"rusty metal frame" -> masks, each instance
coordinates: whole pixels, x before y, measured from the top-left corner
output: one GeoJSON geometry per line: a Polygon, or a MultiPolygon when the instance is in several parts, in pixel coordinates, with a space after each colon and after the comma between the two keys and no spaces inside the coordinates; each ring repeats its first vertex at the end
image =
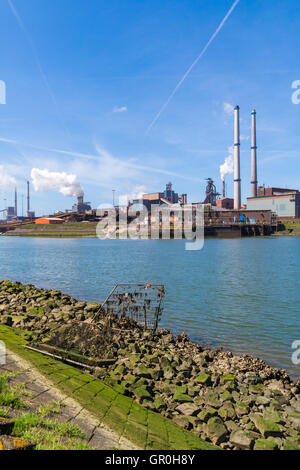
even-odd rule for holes
{"type": "Polygon", "coordinates": [[[163,301],[165,292],[164,285],[160,284],[156,285],[153,283],[146,284],[138,283],[126,283],[122,284],[116,284],[101,306],[101,312],[107,315],[113,314],[120,318],[125,317],[125,316],[134,320],[146,330],[155,331],[161,318],[163,307],[163,301]]]}

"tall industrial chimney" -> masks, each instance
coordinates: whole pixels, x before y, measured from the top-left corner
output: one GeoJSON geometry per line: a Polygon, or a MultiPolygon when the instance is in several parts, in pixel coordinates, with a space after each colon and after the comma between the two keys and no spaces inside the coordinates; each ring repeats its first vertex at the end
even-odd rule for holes
{"type": "Polygon", "coordinates": [[[17,205],[17,188],[15,188],[15,203],[14,216],[17,217],[18,210],[17,205]]]}
{"type": "Polygon", "coordinates": [[[252,123],[251,144],[251,197],[257,197],[257,155],[256,134],[256,111],[252,109],[251,117],[252,115],[252,123]]]}
{"type": "Polygon", "coordinates": [[[27,217],[31,216],[30,215],[30,184],[28,180],[27,182],[27,217]]]}
{"type": "Polygon", "coordinates": [[[234,111],[234,210],[240,210],[241,206],[241,189],[240,166],[240,136],[239,113],[239,106],[235,106],[234,111]]]}
{"type": "Polygon", "coordinates": [[[222,197],[224,198],[226,195],[226,190],[225,181],[225,177],[222,182],[222,197]]]}

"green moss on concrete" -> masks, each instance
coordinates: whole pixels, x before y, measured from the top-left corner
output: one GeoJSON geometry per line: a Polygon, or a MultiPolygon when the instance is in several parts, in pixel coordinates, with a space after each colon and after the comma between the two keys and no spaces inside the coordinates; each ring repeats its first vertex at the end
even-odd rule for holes
{"type": "Polygon", "coordinates": [[[206,384],[206,385],[210,383],[211,381],[211,376],[208,374],[204,373],[200,373],[197,378],[197,382],[201,384],[206,384]]]}
{"type": "Polygon", "coordinates": [[[236,376],[232,374],[227,374],[222,377],[221,378],[222,381],[226,383],[227,382],[234,382],[236,380],[236,376]]]}
{"type": "Polygon", "coordinates": [[[264,437],[277,436],[281,436],[282,432],[279,426],[276,422],[274,422],[269,419],[265,419],[261,416],[257,414],[256,414],[251,417],[251,419],[255,426],[264,437]]]}
{"type": "Polygon", "coordinates": [[[166,403],[164,399],[160,397],[157,397],[154,401],[154,403],[153,403],[156,410],[160,410],[166,407],[166,403]]]}
{"type": "Polygon", "coordinates": [[[174,400],[180,402],[180,403],[193,402],[193,400],[187,393],[187,386],[177,386],[174,395],[174,400]]]}
{"type": "Polygon", "coordinates": [[[300,436],[295,436],[293,437],[288,437],[284,443],[284,450],[300,450],[300,436]]]}
{"type": "Polygon", "coordinates": [[[138,398],[143,399],[150,399],[151,401],[152,397],[151,395],[145,386],[143,386],[135,388],[133,392],[138,398]]]}
{"type": "Polygon", "coordinates": [[[254,450],[277,450],[278,448],[278,444],[275,442],[271,440],[265,439],[257,439],[254,446],[254,450]]]}
{"type": "Polygon", "coordinates": [[[33,315],[43,315],[44,313],[44,309],[42,307],[37,306],[29,308],[28,312],[33,315]]]}

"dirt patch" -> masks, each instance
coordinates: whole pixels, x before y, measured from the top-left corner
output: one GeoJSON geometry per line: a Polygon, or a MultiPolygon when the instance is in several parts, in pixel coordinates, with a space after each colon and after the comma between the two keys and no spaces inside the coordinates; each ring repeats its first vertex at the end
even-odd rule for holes
{"type": "Polygon", "coordinates": [[[131,333],[143,331],[134,321],[125,317],[120,319],[113,316],[98,319],[96,324],[92,324],[92,319],[84,322],[76,322],[62,326],[47,334],[46,340],[43,329],[38,336],[36,343],[41,339],[43,343],[52,346],[68,351],[92,358],[103,359],[113,358],[120,347],[120,333],[125,330],[131,333]]]}

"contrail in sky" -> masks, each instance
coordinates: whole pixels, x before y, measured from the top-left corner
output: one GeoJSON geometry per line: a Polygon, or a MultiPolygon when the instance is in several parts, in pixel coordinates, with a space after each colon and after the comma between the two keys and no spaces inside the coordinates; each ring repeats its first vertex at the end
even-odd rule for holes
{"type": "Polygon", "coordinates": [[[33,40],[31,36],[28,32],[22,19],[14,5],[13,0],[7,0],[10,8],[19,25],[20,28],[23,32],[31,49],[38,69],[40,73],[42,79],[56,110],[59,119],[69,137],[70,137],[68,130],[66,128],[60,113],[58,104],[55,96],[51,88],[46,75],[41,65],[37,51],[33,40]]]}
{"type": "Polygon", "coordinates": [[[78,158],[83,159],[97,161],[102,163],[106,160],[110,159],[115,162],[116,166],[118,164],[128,168],[167,175],[172,176],[191,181],[202,182],[203,180],[202,178],[185,175],[167,170],[141,165],[123,160],[118,159],[105,150],[99,147],[98,148],[99,155],[95,155],[75,152],[65,150],[49,148],[25,143],[10,139],[7,139],[3,137],[0,137],[0,142],[11,144],[18,146],[23,146],[35,149],[59,154],[78,158]]]}
{"type": "Polygon", "coordinates": [[[150,124],[147,129],[146,134],[148,134],[168,105],[172,99],[175,94],[188,76],[192,70],[205,53],[208,48],[220,31],[231,14],[239,2],[239,0],[235,0],[235,1],[221,22],[218,27],[204,47],[199,55],[191,65],[180,80],[172,92],[167,100],[163,105],[153,120],[150,124]]]}

